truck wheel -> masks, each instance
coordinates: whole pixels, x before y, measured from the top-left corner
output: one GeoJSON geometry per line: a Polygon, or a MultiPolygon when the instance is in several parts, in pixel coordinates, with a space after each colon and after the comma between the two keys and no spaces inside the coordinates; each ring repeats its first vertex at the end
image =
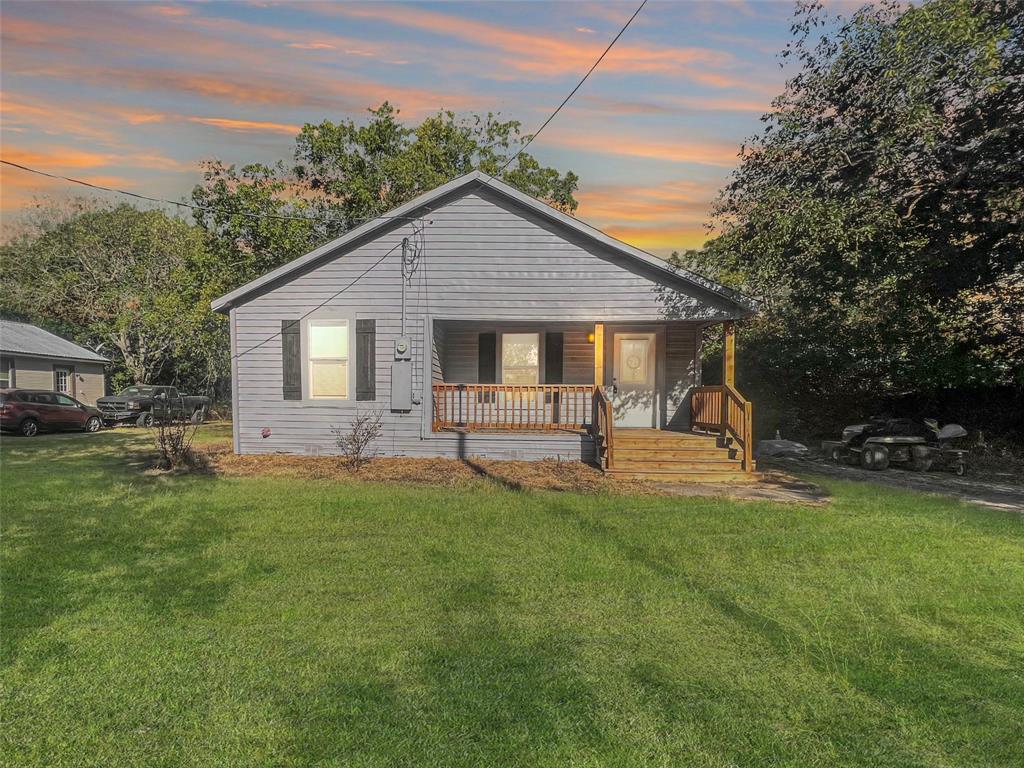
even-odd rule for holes
{"type": "Polygon", "coordinates": [[[19,431],[22,436],[29,437],[37,436],[39,429],[38,422],[32,418],[26,418],[19,426],[19,431]]]}
{"type": "Polygon", "coordinates": [[[136,422],[137,426],[144,427],[153,427],[154,418],[152,412],[148,412],[139,416],[136,422]]]}
{"type": "Polygon", "coordinates": [[[843,459],[843,449],[839,446],[832,448],[830,455],[831,460],[837,464],[841,464],[843,459]]]}
{"type": "Polygon", "coordinates": [[[889,465],[889,453],[883,446],[865,445],[862,450],[860,459],[861,465],[864,469],[875,471],[885,470],[889,465]]]}
{"type": "Polygon", "coordinates": [[[199,425],[203,423],[205,419],[205,409],[201,407],[192,412],[191,421],[193,425],[199,425]]]}

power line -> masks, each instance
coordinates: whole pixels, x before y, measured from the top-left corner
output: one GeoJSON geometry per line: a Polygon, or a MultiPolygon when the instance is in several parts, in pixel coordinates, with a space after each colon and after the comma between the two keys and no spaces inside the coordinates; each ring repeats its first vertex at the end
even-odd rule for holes
{"type": "MultiPolygon", "coordinates": [[[[299,317],[296,322],[301,321],[317,310],[325,306],[353,286],[375,268],[379,265],[401,245],[400,241],[390,249],[372,264],[345,286],[311,309],[299,317]]],[[[278,331],[257,344],[241,352],[234,354],[231,359],[236,359],[261,347],[281,335],[282,331],[278,331]]]]}
{"type": "MultiPolygon", "coordinates": [[[[182,207],[200,211],[216,213],[218,209],[213,206],[206,206],[185,202],[153,197],[57,174],[47,172],[14,162],[0,159],[0,163],[34,174],[79,185],[98,190],[123,195],[150,202],[182,207]]],[[[330,223],[345,223],[344,220],[320,216],[307,216],[269,213],[255,213],[243,211],[224,211],[220,211],[232,215],[237,215],[257,219],[269,218],[270,219],[308,221],[330,223]]],[[[414,217],[391,216],[383,215],[381,216],[368,216],[351,223],[358,224],[368,220],[377,219],[415,220],[414,217]]]]}
{"type": "Polygon", "coordinates": [[[555,110],[506,163],[502,167],[498,172],[499,174],[505,171],[512,162],[516,160],[558,114],[582,86],[600,64],[611,49],[625,32],[646,4],[647,0],[643,0],[637,8],[583,77],[555,110]]]}
{"type": "MultiPolygon", "coordinates": [[[[217,212],[216,207],[154,197],[121,189],[98,184],[75,178],[44,171],[11,161],[0,159],[0,163],[23,171],[101,191],[128,196],[140,200],[207,212],[217,212]]],[[[642,0],[641,3],[582,78],[546,120],[502,166],[495,176],[502,173],[522,154],[561,111],[587,80],[622,36],[646,4],[647,0],[642,0]]],[[[243,211],[229,211],[228,215],[238,215],[256,219],[263,218],[282,220],[293,220],[344,223],[343,220],[320,216],[308,216],[266,213],[255,213],[243,211]]],[[[372,219],[391,219],[412,221],[420,217],[382,216],[369,216],[351,223],[360,223],[372,219]]]]}
{"type": "MultiPolygon", "coordinates": [[[[614,45],[622,36],[646,4],[647,0],[643,0],[637,8],[586,73],[554,111],[502,167],[495,176],[500,175],[516,160],[558,114],[578,91],[603,60],[614,45]]],[[[363,272],[337,292],[321,303],[301,316],[300,321],[332,301],[354,285],[382,262],[401,245],[400,241],[363,272]]],[[[280,330],[258,344],[232,356],[234,360],[262,346],[281,335],[280,330]]],[[[489,180],[485,178],[483,183],[488,186],[489,180]]],[[[402,280],[406,280],[403,266],[402,280]]],[[[428,208],[424,213],[429,213],[433,210],[428,208]]],[[[424,236],[421,229],[420,237],[424,236]]]]}
{"type": "MultiPolygon", "coordinates": [[[[647,0],[643,0],[637,8],[586,73],[552,113],[515,153],[504,164],[495,176],[500,175],[521,155],[553,120],[579,90],[625,32],[646,4],[647,0]]],[[[6,160],[0,160],[4,164],[32,173],[108,192],[120,194],[147,201],[185,207],[195,210],[206,211],[216,210],[210,207],[152,197],[46,172],[6,160]]],[[[401,240],[342,288],[299,317],[299,322],[329,303],[352,287],[379,265],[401,245],[401,240]]],[[[338,221],[321,217],[292,216],[281,214],[257,214],[235,211],[234,214],[258,218],[270,218],[286,220],[338,221]]],[[[236,359],[263,346],[282,334],[278,331],[250,348],[232,355],[232,359],[236,359]]],[[[422,217],[377,216],[364,219],[393,219],[414,221],[422,217]]],[[[485,178],[484,185],[489,184],[485,178]]],[[[432,212],[428,207],[426,213],[432,212]]]]}

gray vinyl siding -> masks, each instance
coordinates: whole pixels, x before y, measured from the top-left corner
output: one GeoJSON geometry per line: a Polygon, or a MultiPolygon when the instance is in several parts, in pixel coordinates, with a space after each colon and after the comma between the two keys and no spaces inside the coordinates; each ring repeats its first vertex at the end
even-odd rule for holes
{"type": "MultiPolygon", "coordinates": [[[[336,453],[332,426],[344,428],[356,413],[381,408],[385,430],[376,450],[391,455],[452,456],[460,454],[499,458],[588,458],[593,450],[588,437],[569,434],[467,435],[460,448],[458,435],[430,433],[430,381],[476,382],[477,335],[482,327],[565,324],[565,383],[593,383],[593,346],[585,339],[594,322],[659,322],[680,317],[695,321],[721,317],[728,309],[675,294],[670,316],[659,285],[638,265],[624,260],[504,199],[484,191],[459,198],[423,215],[425,225],[420,265],[407,292],[407,334],[413,342],[413,392],[423,400],[408,413],[392,413],[388,408],[394,342],[401,329],[400,243],[403,237],[415,238],[412,224],[403,224],[281,284],[269,288],[233,309],[236,438],[239,452],[336,453]],[[282,399],[281,320],[298,320],[323,303],[314,315],[376,320],[376,402],[338,401],[282,399]],[[424,349],[428,317],[434,321],[434,343],[424,349]],[[473,322],[455,331],[458,320],[473,322]],[[353,285],[353,280],[372,266],[369,272],[353,285]]],[[[691,356],[667,366],[675,372],[692,365],[694,323],[669,336],[670,355],[691,356]]]]}

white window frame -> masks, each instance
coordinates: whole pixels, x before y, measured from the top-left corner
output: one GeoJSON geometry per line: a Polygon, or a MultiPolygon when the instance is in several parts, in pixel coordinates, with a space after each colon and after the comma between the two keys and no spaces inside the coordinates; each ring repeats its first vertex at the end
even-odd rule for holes
{"type": "Polygon", "coordinates": [[[74,393],[74,368],[66,366],[54,366],[54,391],[73,397],[74,393]],[[60,388],[60,378],[61,374],[65,375],[65,382],[68,389],[66,390],[60,388]]]}
{"type": "Polygon", "coordinates": [[[540,332],[528,331],[511,331],[507,332],[502,332],[499,337],[500,341],[498,351],[501,383],[506,384],[505,365],[504,349],[506,336],[533,336],[536,338],[537,358],[536,371],[537,369],[537,381],[533,384],[521,386],[532,386],[539,385],[544,379],[543,360],[544,353],[543,346],[543,334],[540,332]]]}
{"type": "Polygon", "coordinates": [[[303,330],[302,349],[305,371],[304,381],[305,397],[310,400],[321,401],[347,401],[352,399],[352,370],[354,366],[354,357],[352,352],[353,342],[353,337],[352,333],[354,324],[349,317],[321,316],[306,319],[303,330]],[[313,361],[340,362],[345,362],[345,396],[317,396],[313,394],[313,361]],[[312,334],[312,328],[318,326],[344,326],[346,330],[346,337],[347,347],[344,357],[313,357],[311,348],[312,334]]]}

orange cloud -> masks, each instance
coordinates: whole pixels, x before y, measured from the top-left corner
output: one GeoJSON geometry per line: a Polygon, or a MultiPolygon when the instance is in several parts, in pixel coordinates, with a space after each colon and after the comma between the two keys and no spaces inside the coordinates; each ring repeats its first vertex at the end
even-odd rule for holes
{"type": "Polygon", "coordinates": [[[687,140],[682,139],[673,141],[657,140],[631,135],[627,133],[613,135],[605,133],[566,133],[562,132],[543,135],[545,143],[600,154],[643,158],[670,162],[687,163],[726,168],[736,166],[739,147],[731,143],[687,140]]]}
{"type": "Polygon", "coordinates": [[[288,44],[289,48],[308,50],[336,50],[336,46],[328,43],[311,42],[309,43],[292,43],[288,44]]]}
{"type": "Polygon", "coordinates": [[[766,95],[763,99],[731,97],[727,96],[702,96],[692,97],[656,95],[640,99],[621,99],[592,95],[579,96],[573,107],[576,111],[585,110],[593,113],[620,116],[643,114],[680,114],[693,111],[706,112],[746,112],[764,114],[770,107],[771,97],[766,95]]]}
{"type": "Polygon", "coordinates": [[[5,145],[2,155],[3,159],[23,165],[34,167],[40,170],[61,169],[95,168],[109,165],[115,156],[108,154],[84,151],[72,148],[55,148],[48,150],[38,150],[14,148],[5,145]]]}
{"type": "Polygon", "coordinates": [[[711,205],[707,186],[686,180],[655,185],[612,185],[584,186],[576,196],[580,204],[578,214],[582,218],[598,220],[603,222],[624,221],[647,222],[658,220],[687,221],[693,223],[704,223],[711,205]]]}
{"type": "MultiPolygon", "coordinates": [[[[0,219],[5,235],[15,226],[18,215],[41,198],[75,194],[75,190],[66,183],[32,174],[0,164],[0,219]]],[[[82,180],[105,186],[131,189],[134,184],[131,180],[120,176],[88,173],[79,175],[82,180]]],[[[80,192],[87,194],[89,190],[79,187],[80,192]]]]}
{"type": "Polygon", "coordinates": [[[713,235],[702,227],[665,225],[661,226],[642,226],[612,225],[604,228],[608,234],[634,246],[650,252],[666,255],[672,251],[701,247],[713,235]]]}
{"type": "Polygon", "coordinates": [[[44,171],[57,172],[79,169],[118,166],[170,171],[194,171],[196,166],[156,153],[136,150],[116,152],[97,152],[68,147],[24,148],[10,146],[8,141],[3,150],[2,159],[44,171]]]}
{"type": "Polygon", "coordinates": [[[15,130],[21,132],[30,129],[49,135],[73,136],[105,143],[109,143],[115,140],[115,134],[105,126],[98,125],[94,113],[76,109],[67,103],[53,104],[25,98],[21,96],[12,96],[6,91],[0,96],[0,110],[5,131],[15,130]]]}
{"type": "Polygon", "coordinates": [[[180,6],[165,6],[155,5],[153,6],[149,6],[148,10],[152,13],[160,16],[171,17],[180,17],[190,15],[190,10],[180,6]]]}
{"type": "MultiPolygon", "coordinates": [[[[459,39],[500,53],[500,63],[504,68],[541,76],[585,72],[604,48],[605,43],[593,39],[571,40],[532,31],[528,32],[439,12],[406,6],[397,14],[392,6],[341,4],[314,6],[322,13],[375,20],[459,39]]],[[[602,66],[606,71],[653,72],[694,77],[701,75],[699,67],[719,67],[731,65],[734,60],[731,54],[709,48],[695,47],[672,47],[649,44],[643,45],[622,41],[609,53],[602,66]]],[[[746,81],[735,79],[740,88],[746,86],[746,81]]]]}
{"type": "Polygon", "coordinates": [[[221,118],[197,117],[193,116],[186,118],[190,122],[203,124],[230,131],[249,132],[266,132],[286,134],[292,136],[296,135],[301,129],[300,125],[261,121],[221,118]]]}

